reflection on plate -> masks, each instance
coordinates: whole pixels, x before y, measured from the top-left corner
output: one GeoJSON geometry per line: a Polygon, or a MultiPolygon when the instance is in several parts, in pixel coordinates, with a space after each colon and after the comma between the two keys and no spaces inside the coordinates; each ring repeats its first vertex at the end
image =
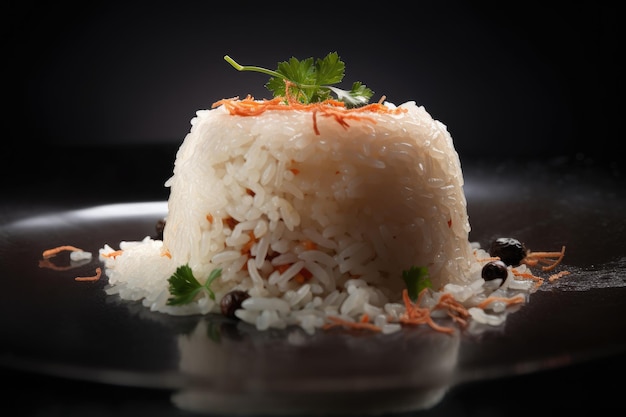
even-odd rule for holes
{"type": "Polygon", "coordinates": [[[555,191],[539,179],[532,190],[520,184],[505,184],[479,174],[467,176],[467,195],[473,238],[485,246],[494,236],[515,236],[537,251],[567,245],[565,264],[572,274],[532,294],[529,303],[509,316],[504,326],[466,334],[444,335],[424,327],[406,328],[396,334],[386,335],[335,330],[309,335],[298,329],[258,331],[247,324],[215,316],[171,316],[152,312],[138,302],[128,302],[105,294],[106,280],[78,283],[73,277],[91,275],[99,263],[96,251],[106,243],[116,246],[122,240],[138,240],[155,233],[156,222],[166,214],[166,202],[107,204],[76,210],[49,210],[0,226],[0,277],[4,286],[0,296],[0,362],[2,366],[113,384],[175,389],[174,403],[184,409],[224,413],[249,411],[275,413],[317,412],[376,413],[429,408],[441,400],[450,387],[470,381],[526,373],[626,351],[626,323],[603,318],[626,315],[626,262],[623,239],[626,228],[623,197],[573,179],[555,191]],[[42,250],[59,245],[73,245],[95,254],[92,260],[40,265],[42,250]]]}
{"type": "Polygon", "coordinates": [[[228,412],[234,409],[244,413],[258,412],[289,413],[306,410],[310,412],[337,411],[357,413],[377,413],[393,410],[420,409],[434,405],[442,398],[452,380],[457,363],[461,336],[441,334],[424,327],[385,336],[341,331],[322,337],[311,337],[299,329],[260,332],[246,324],[215,320],[200,320],[192,332],[178,337],[180,371],[194,380],[174,397],[174,402],[182,408],[198,411],[228,412]]]}

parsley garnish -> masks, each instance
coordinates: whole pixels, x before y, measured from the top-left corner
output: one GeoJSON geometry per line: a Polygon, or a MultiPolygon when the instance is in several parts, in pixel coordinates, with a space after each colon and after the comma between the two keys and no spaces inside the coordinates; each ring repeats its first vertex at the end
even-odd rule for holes
{"type": "Polygon", "coordinates": [[[167,300],[167,305],[182,305],[192,302],[199,292],[206,291],[211,299],[215,300],[215,293],[209,288],[212,282],[221,275],[221,268],[213,270],[203,285],[195,278],[189,265],[183,265],[178,267],[174,274],[168,279],[169,285],[169,292],[174,296],[167,300]]]}
{"type": "Polygon", "coordinates": [[[416,300],[420,292],[425,288],[432,288],[432,284],[429,278],[428,267],[417,267],[413,266],[408,270],[404,270],[402,273],[402,277],[406,285],[409,297],[412,301],[416,300]]]}
{"type": "Polygon", "coordinates": [[[293,84],[289,89],[290,96],[294,97],[302,103],[307,104],[318,102],[322,102],[331,98],[331,92],[335,94],[338,100],[343,102],[349,107],[356,107],[366,105],[374,92],[360,82],[353,82],[351,90],[342,90],[331,85],[341,82],[344,76],[345,65],[336,52],[332,52],[322,59],[318,58],[315,62],[312,57],[301,61],[293,57],[288,61],[280,62],[276,71],[269,70],[265,68],[254,66],[242,66],[227,55],[223,58],[239,71],[251,71],[263,73],[272,76],[265,86],[277,97],[286,97],[287,93],[285,85],[285,80],[293,84]]]}

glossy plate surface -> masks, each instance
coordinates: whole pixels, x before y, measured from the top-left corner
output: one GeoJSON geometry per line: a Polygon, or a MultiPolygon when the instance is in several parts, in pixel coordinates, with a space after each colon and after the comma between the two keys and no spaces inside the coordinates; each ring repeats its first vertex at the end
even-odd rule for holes
{"type": "Polygon", "coordinates": [[[504,326],[477,333],[452,336],[435,333],[426,328],[407,328],[393,335],[320,331],[311,336],[295,329],[260,332],[247,325],[215,316],[170,316],[150,311],[138,302],[122,301],[105,293],[106,279],[93,282],[75,282],[74,277],[92,275],[98,265],[97,250],[106,243],[115,247],[123,240],[138,240],[155,233],[156,222],[166,214],[166,201],[100,203],[68,208],[56,200],[17,214],[10,204],[4,204],[5,220],[0,229],[0,277],[3,289],[0,293],[0,366],[110,384],[175,390],[173,402],[183,409],[224,413],[379,412],[426,409],[438,403],[450,387],[472,381],[518,375],[626,352],[626,321],[611,319],[626,315],[626,214],[623,179],[555,162],[551,164],[467,164],[465,169],[466,191],[473,239],[485,246],[496,236],[517,237],[532,250],[559,250],[563,244],[567,248],[563,267],[572,274],[541,287],[523,307],[509,316],[504,326]],[[70,262],[63,254],[56,257],[53,264],[42,262],[42,251],[60,245],[73,245],[95,254],[91,261],[70,262]]]}

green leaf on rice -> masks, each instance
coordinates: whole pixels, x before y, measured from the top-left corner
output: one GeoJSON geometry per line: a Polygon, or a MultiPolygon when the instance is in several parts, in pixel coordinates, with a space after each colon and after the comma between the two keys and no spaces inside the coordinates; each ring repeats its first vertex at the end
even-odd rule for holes
{"type": "Polygon", "coordinates": [[[267,89],[273,93],[274,97],[285,97],[289,94],[286,89],[286,81],[290,82],[289,95],[304,104],[316,103],[331,99],[331,93],[335,94],[338,100],[344,102],[347,107],[358,107],[366,105],[374,93],[373,91],[360,82],[354,82],[350,90],[345,90],[332,86],[341,82],[345,72],[345,65],[336,52],[331,52],[322,59],[307,58],[302,60],[292,57],[287,61],[279,62],[276,71],[256,66],[242,66],[227,55],[223,58],[239,71],[250,71],[263,73],[272,77],[265,85],[267,89]]]}
{"type": "Polygon", "coordinates": [[[426,288],[432,288],[432,284],[429,277],[428,267],[418,267],[412,266],[411,268],[402,272],[402,277],[405,283],[408,293],[410,299],[414,301],[416,300],[420,292],[426,288]]]}
{"type": "Polygon", "coordinates": [[[194,276],[191,268],[187,264],[178,267],[172,276],[168,279],[169,287],[169,291],[172,296],[167,301],[167,305],[183,305],[192,302],[201,291],[206,291],[211,299],[215,300],[215,295],[210,287],[211,283],[221,275],[221,268],[212,271],[203,285],[194,276]]]}

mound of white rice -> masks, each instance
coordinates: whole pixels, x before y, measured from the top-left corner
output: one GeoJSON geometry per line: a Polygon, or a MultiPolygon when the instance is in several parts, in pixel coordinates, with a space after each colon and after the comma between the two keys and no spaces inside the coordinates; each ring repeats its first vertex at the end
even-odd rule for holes
{"type": "MultiPolygon", "coordinates": [[[[257,116],[232,116],[224,106],[198,112],[176,158],[173,176],[165,184],[171,188],[163,241],[147,238],[141,242],[121,242],[122,256],[103,258],[111,292],[131,300],[140,300],[153,310],[173,314],[220,313],[219,300],[231,290],[245,290],[250,295],[236,315],[260,329],[299,325],[310,333],[324,324],[329,314],[357,321],[365,312],[388,333],[400,328],[392,319],[403,311],[401,293],[405,286],[401,272],[413,266],[428,268],[434,291],[442,291],[446,285],[468,298],[482,291],[481,267],[468,238],[470,229],[459,158],[447,128],[412,101],[399,106],[407,111],[362,113],[363,120],[350,120],[347,128],[331,117],[316,117],[319,134],[314,131],[314,113],[304,110],[268,110],[257,116]],[[221,276],[211,284],[216,300],[204,296],[185,306],[169,306],[168,278],[182,265],[188,264],[199,281],[203,283],[214,269],[221,268],[221,276]]],[[[108,244],[100,250],[101,255],[114,251],[108,244]]]]}

